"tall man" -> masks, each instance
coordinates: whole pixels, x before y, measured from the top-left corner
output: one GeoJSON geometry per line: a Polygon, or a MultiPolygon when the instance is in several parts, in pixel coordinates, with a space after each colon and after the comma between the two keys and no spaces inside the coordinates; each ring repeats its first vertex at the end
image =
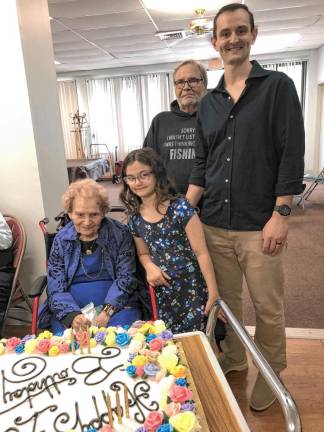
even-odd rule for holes
{"type": "Polygon", "coordinates": [[[171,105],[171,111],[162,112],[155,116],[145,139],[143,146],[153,148],[162,158],[167,170],[168,175],[174,182],[179,192],[185,194],[188,188],[188,180],[194,164],[195,154],[196,116],[198,104],[207,91],[207,76],[206,71],[201,64],[193,60],[187,60],[177,66],[173,74],[174,88],[176,99],[171,105]]]}
{"type": "MultiPolygon", "coordinates": [[[[258,35],[253,16],[245,4],[233,3],[220,9],[214,20],[213,46],[219,52],[224,64],[224,74],[217,87],[204,98],[198,109],[196,155],[195,167],[192,174],[187,196],[195,204],[204,191],[204,199],[201,214],[208,246],[212,257],[220,293],[238,319],[242,321],[242,277],[244,273],[256,314],[256,325],[255,340],[267,360],[278,374],[286,367],[285,332],[283,298],[283,268],[282,261],[287,239],[289,217],[293,195],[302,192],[304,144],[304,130],[301,108],[293,82],[283,73],[263,69],[257,62],[249,60],[250,50],[258,35]]],[[[224,373],[247,369],[247,361],[244,349],[230,328],[223,344],[223,353],[219,360],[224,373]]],[[[259,373],[253,389],[250,403],[250,407],[261,412],[274,402],[275,397],[259,373]]]]}

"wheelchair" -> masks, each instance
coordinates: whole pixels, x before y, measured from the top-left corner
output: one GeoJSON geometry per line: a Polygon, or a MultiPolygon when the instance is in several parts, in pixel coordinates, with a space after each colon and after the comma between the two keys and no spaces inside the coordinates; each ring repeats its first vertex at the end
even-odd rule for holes
{"type": "MultiPolygon", "coordinates": [[[[28,295],[32,302],[32,313],[31,334],[37,334],[38,311],[40,303],[40,299],[47,287],[47,275],[43,275],[37,278],[32,289],[28,295]]],[[[46,226],[49,222],[49,218],[45,218],[38,222],[44,237],[46,253],[46,268],[47,266],[48,260],[53,242],[56,235],[62,228],[70,222],[69,215],[61,211],[54,219],[57,223],[56,232],[52,233],[48,231],[46,226]]],[[[146,311],[146,319],[158,320],[157,308],[154,288],[146,283],[144,270],[137,259],[136,266],[137,264],[137,277],[139,283],[143,283],[147,286],[148,292],[148,301],[142,301],[143,305],[146,311]]],[[[124,213],[125,211],[124,207],[120,206],[113,206],[110,211],[113,213],[124,213]]]]}

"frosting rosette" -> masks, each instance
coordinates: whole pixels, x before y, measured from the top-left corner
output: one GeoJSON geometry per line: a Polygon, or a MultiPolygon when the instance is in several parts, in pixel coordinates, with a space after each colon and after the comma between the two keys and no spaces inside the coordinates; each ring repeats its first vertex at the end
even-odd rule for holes
{"type": "Polygon", "coordinates": [[[165,341],[171,340],[173,337],[173,333],[169,330],[166,330],[162,331],[159,335],[159,337],[165,341]]]}
{"type": "Polygon", "coordinates": [[[164,409],[165,414],[169,417],[173,416],[179,413],[180,413],[181,408],[181,404],[179,403],[172,402],[168,404],[167,404],[164,409]]]}
{"type": "Polygon", "coordinates": [[[186,387],[181,386],[177,385],[174,385],[170,390],[169,395],[170,399],[174,402],[184,403],[192,399],[192,394],[191,390],[186,387]]]}
{"type": "Polygon", "coordinates": [[[16,347],[17,346],[21,343],[21,339],[16,337],[12,337],[8,339],[6,345],[6,351],[14,351],[16,347]]]}
{"type": "Polygon", "coordinates": [[[185,378],[187,374],[187,368],[183,365],[177,365],[177,366],[173,368],[171,372],[174,377],[177,378],[185,378]]]}
{"type": "Polygon", "coordinates": [[[25,344],[25,353],[30,354],[31,354],[35,351],[38,344],[38,341],[35,339],[30,339],[32,340],[28,340],[25,344]]]}
{"type": "Polygon", "coordinates": [[[136,377],[137,375],[137,373],[136,366],[132,365],[130,365],[125,368],[127,369],[125,369],[127,374],[131,377],[136,377]]]}
{"type": "Polygon", "coordinates": [[[176,345],[175,344],[171,344],[166,346],[162,349],[162,354],[172,354],[176,355],[178,353],[178,349],[176,345]]]}
{"type": "Polygon", "coordinates": [[[46,330],[42,332],[37,336],[38,341],[39,340],[46,339],[51,339],[53,337],[53,333],[47,330],[46,330]]]}
{"type": "Polygon", "coordinates": [[[144,371],[147,376],[150,377],[154,378],[160,370],[160,367],[152,363],[148,363],[144,365],[144,371]]]}
{"type": "Polygon", "coordinates": [[[171,424],[163,424],[155,431],[158,432],[173,432],[174,430],[171,424]]]}
{"type": "Polygon", "coordinates": [[[144,335],[146,335],[152,327],[152,324],[151,324],[147,322],[145,322],[139,330],[139,332],[143,334],[144,335]]]}
{"type": "Polygon", "coordinates": [[[149,414],[144,422],[144,426],[150,431],[155,432],[158,427],[162,425],[164,417],[162,413],[157,411],[155,411],[150,413],[149,414]]]}
{"type": "Polygon", "coordinates": [[[58,346],[56,345],[52,346],[51,346],[48,352],[48,355],[52,357],[56,356],[60,354],[60,350],[58,346]]]}
{"type": "Polygon", "coordinates": [[[105,344],[110,347],[115,345],[116,343],[116,337],[115,333],[111,332],[110,334],[109,332],[105,338],[105,344]]]}
{"type": "Polygon", "coordinates": [[[143,345],[143,343],[141,341],[132,339],[129,346],[129,353],[134,354],[134,353],[138,353],[141,349],[143,345]]]}
{"type": "Polygon", "coordinates": [[[46,339],[42,339],[38,341],[36,348],[40,353],[45,354],[49,351],[50,347],[50,340],[46,339]]]}
{"type": "Polygon", "coordinates": [[[96,342],[101,343],[106,339],[106,333],[101,331],[99,333],[99,331],[94,335],[94,340],[95,338],[96,342]]]}
{"type": "Polygon", "coordinates": [[[163,340],[159,338],[155,338],[149,342],[149,346],[150,350],[155,351],[161,351],[164,346],[164,342],[163,340]]]}
{"type": "Polygon", "coordinates": [[[4,354],[5,352],[5,348],[3,344],[4,343],[0,343],[0,355],[4,354]]]}
{"type": "Polygon", "coordinates": [[[135,366],[144,366],[148,361],[147,357],[142,355],[138,355],[133,359],[132,364],[135,366]]]}
{"type": "Polygon", "coordinates": [[[178,363],[178,359],[177,355],[173,354],[162,354],[158,356],[158,361],[161,367],[164,368],[166,368],[171,374],[171,372],[175,367],[178,363]]]}
{"type": "Polygon", "coordinates": [[[64,354],[69,352],[70,345],[68,343],[64,342],[59,345],[58,346],[60,353],[64,354]]]}
{"type": "Polygon", "coordinates": [[[169,422],[177,432],[195,432],[200,429],[198,421],[195,414],[191,411],[187,411],[187,412],[180,413],[173,416],[169,418],[169,422]]]}
{"type": "Polygon", "coordinates": [[[145,340],[145,336],[141,333],[138,332],[138,334],[137,332],[133,338],[133,340],[136,340],[141,342],[144,343],[146,339],[145,340]]]}

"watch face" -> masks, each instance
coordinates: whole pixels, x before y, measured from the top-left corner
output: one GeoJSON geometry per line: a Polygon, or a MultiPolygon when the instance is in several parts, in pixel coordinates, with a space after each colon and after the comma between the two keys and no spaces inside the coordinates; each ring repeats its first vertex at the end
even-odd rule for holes
{"type": "Polygon", "coordinates": [[[286,216],[290,215],[291,211],[291,208],[287,205],[283,205],[279,206],[279,214],[284,215],[282,216],[286,216]]]}

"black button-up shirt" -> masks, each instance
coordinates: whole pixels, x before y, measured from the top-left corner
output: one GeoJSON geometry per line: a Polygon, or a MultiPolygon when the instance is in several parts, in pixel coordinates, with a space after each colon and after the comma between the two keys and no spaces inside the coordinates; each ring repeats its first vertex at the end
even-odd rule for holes
{"type": "Polygon", "coordinates": [[[201,219],[203,223],[231,230],[261,230],[272,215],[276,197],[297,194],[303,191],[304,153],[304,124],[300,104],[293,81],[283,73],[263,69],[257,62],[253,60],[250,74],[246,81],[246,86],[236,104],[224,88],[224,76],[213,91],[206,95],[199,105],[196,140],[196,157],[195,164],[189,183],[205,188],[203,205],[201,211],[201,219]]]}

